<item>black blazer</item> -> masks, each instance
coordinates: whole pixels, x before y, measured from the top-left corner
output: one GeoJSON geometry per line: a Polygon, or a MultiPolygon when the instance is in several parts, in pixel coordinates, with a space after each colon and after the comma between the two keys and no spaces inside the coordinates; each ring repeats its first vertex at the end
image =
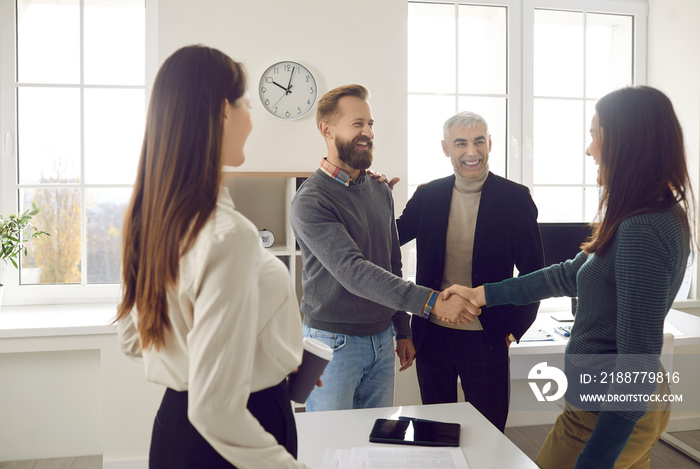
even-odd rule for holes
{"type": "MultiPolygon", "coordinates": [[[[489,172],[482,190],[476,224],[472,265],[472,283],[473,287],[512,278],[514,265],[521,275],[540,269],[545,265],[541,239],[537,221],[537,209],[530,195],[528,188],[489,172]]],[[[401,245],[416,238],[417,252],[417,283],[439,291],[443,277],[448,218],[455,177],[455,174],[420,186],[406,206],[402,214],[396,221],[401,245]]],[[[539,302],[524,306],[503,305],[482,309],[480,321],[492,347],[511,333],[519,340],[536,318],[539,302]]],[[[420,347],[427,320],[414,315],[412,319],[413,338],[417,349],[420,347]]]]}

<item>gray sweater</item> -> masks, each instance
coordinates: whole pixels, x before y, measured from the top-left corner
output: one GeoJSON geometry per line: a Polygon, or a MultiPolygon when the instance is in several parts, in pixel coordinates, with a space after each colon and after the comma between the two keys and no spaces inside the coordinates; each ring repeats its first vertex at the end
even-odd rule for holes
{"type": "Polygon", "coordinates": [[[393,200],[389,186],[369,179],[361,184],[345,186],[318,169],[299,189],[291,206],[291,223],[301,251],[303,265],[302,278],[303,294],[300,306],[307,326],[331,332],[353,335],[375,335],[387,329],[393,321],[398,336],[410,336],[409,317],[404,311],[421,314],[432,290],[401,279],[400,247],[395,224],[393,200]]]}

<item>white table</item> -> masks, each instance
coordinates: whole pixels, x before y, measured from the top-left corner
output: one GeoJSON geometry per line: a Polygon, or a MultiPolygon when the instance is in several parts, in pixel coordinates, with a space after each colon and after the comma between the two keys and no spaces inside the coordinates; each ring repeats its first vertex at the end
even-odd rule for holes
{"type": "MultiPolygon", "coordinates": [[[[526,379],[529,371],[535,364],[546,360],[549,366],[556,366],[563,370],[564,353],[568,339],[554,332],[554,328],[558,325],[572,325],[574,322],[560,322],[553,319],[550,315],[559,313],[552,311],[538,313],[537,317],[530,329],[542,329],[553,335],[553,341],[540,341],[513,343],[509,351],[511,363],[510,370],[512,379],[526,379]]],[[[664,326],[664,332],[671,332],[674,336],[674,347],[700,344],[700,317],[677,310],[671,309],[666,318],[664,326]]]]}
{"type": "Polygon", "coordinates": [[[368,447],[395,446],[369,442],[368,437],[376,418],[396,418],[401,415],[425,419],[461,423],[460,445],[470,469],[516,469],[525,468],[537,469],[536,465],[516,446],[504,435],[500,432],[469,403],[458,403],[417,406],[404,406],[383,408],[301,413],[295,413],[298,436],[298,460],[315,469],[321,466],[326,449],[350,449],[354,447],[368,447]]]}

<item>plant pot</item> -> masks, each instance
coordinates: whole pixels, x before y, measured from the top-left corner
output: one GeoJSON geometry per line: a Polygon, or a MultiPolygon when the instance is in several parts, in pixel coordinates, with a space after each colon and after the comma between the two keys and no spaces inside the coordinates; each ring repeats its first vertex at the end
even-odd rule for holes
{"type": "Polygon", "coordinates": [[[4,290],[4,285],[2,284],[0,284],[0,310],[2,306],[2,301],[4,290]]]}

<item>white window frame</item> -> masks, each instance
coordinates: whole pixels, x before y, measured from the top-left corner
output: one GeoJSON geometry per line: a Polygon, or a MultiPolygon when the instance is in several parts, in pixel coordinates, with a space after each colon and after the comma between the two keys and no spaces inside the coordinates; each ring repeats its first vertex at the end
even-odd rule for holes
{"type": "MultiPolygon", "coordinates": [[[[506,7],[507,43],[507,73],[506,90],[504,94],[479,94],[461,93],[457,91],[449,93],[433,93],[437,96],[472,97],[492,97],[505,98],[508,104],[506,111],[507,120],[506,125],[507,132],[506,145],[506,173],[507,177],[517,182],[521,181],[522,166],[520,137],[522,133],[522,87],[519,82],[517,74],[510,73],[511,70],[520,70],[522,66],[522,55],[520,51],[521,24],[520,20],[522,0],[484,0],[476,2],[453,0],[412,0],[410,2],[430,4],[453,5],[456,10],[462,5],[468,5],[492,7],[506,7]]],[[[460,62],[459,31],[459,24],[456,28],[456,63],[460,62]]],[[[459,90],[459,67],[457,67],[455,75],[455,89],[459,90]]],[[[430,95],[430,92],[408,92],[407,96],[416,95],[430,95]]],[[[455,113],[459,111],[458,106],[458,99],[455,99],[455,113]]],[[[458,15],[456,11],[454,20],[458,21],[458,15]]]]}
{"type": "MultiPolygon", "coordinates": [[[[0,155],[0,210],[4,215],[18,212],[18,173],[16,153],[17,144],[16,57],[16,0],[0,0],[0,134],[1,138],[0,155]]],[[[112,302],[118,301],[120,288],[119,284],[87,284],[84,266],[81,284],[61,285],[19,285],[19,270],[0,262],[0,281],[5,287],[3,305],[85,303],[112,302]]],[[[146,67],[144,112],[146,107],[152,81],[156,74],[157,42],[157,0],[145,0],[146,53],[146,67]]],[[[85,197],[81,197],[81,231],[82,259],[85,259],[86,243],[86,214],[83,206],[85,197]]],[[[61,188],[78,188],[83,191],[90,186],[82,180],[79,184],[65,185],[61,188]]],[[[80,88],[86,89],[81,83],[80,88]]]]}
{"type": "MultiPolygon", "coordinates": [[[[646,85],[647,57],[647,26],[648,4],[643,0],[628,0],[624,1],[610,0],[523,0],[523,39],[522,44],[523,66],[522,70],[523,98],[522,104],[523,108],[523,145],[522,149],[523,159],[521,180],[512,179],[527,186],[532,192],[534,185],[533,169],[534,165],[533,144],[534,88],[534,15],[535,9],[547,9],[561,11],[571,11],[589,13],[605,13],[630,15],[634,17],[633,24],[634,37],[633,44],[635,48],[633,55],[633,81],[635,85],[646,85]]],[[[583,127],[583,142],[589,142],[590,138],[587,127],[583,127]]],[[[583,182],[568,187],[593,187],[583,182]]],[[[561,187],[561,185],[554,185],[538,184],[538,187],[561,187]]],[[[584,67],[583,86],[585,90],[586,82],[585,69],[584,67]]],[[[582,150],[581,165],[585,164],[582,150]]]]}

